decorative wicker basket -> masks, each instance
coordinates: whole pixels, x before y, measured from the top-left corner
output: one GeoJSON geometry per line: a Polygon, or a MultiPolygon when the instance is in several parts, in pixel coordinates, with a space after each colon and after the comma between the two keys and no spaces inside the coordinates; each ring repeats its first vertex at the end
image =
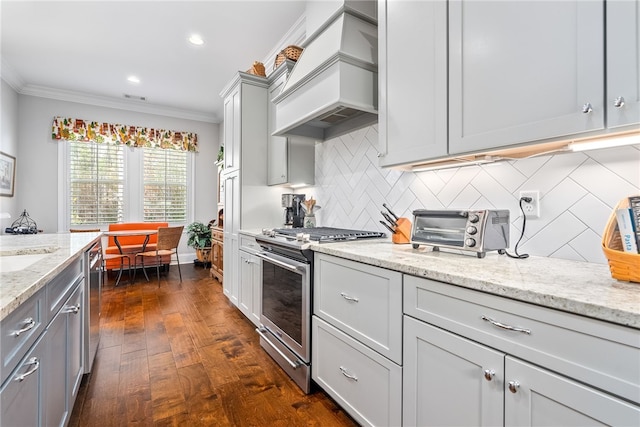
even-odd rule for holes
{"type": "Polygon", "coordinates": [[[640,283],[640,254],[636,254],[624,252],[620,235],[617,226],[617,222],[616,213],[617,209],[627,207],[627,198],[621,200],[613,211],[608,221],[603,234],[602,241],[602,246],[605,256],[607,257],[612,277],[619,280],[640,283]]]}
{"type": "Polygon", "coordinates": [[[287,59],[294,61],[297,61],[299,57],[303,50],[303,48],[294,45],[290,45],[277,54],[275,60],[273,69],[275,69],[283,62],[287,59]]]}
{"type": "Polygon", "coordinates": [[[259,76],[266,77],[266,74],[264,64],[258,61],[254,61],[253,66],[245,72],[249,74],[251,74],[259,76]]]}

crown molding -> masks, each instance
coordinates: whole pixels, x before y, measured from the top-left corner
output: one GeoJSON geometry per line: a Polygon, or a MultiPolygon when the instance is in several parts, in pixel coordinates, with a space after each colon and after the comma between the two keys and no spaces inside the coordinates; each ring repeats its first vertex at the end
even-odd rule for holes
{"type": "Polygon", "coordinates": [[[47,87],[36,85],[25,85],[17,92],[22,95],[26,95],[52,99],[85,104],[118,109],[165,116],[212,123],[219,123],[222,121],[216,118],[214,114],[207,113],[158,105],[150,104],[143,101],[129,100],[124,100],[116,98],[96,95],[47,87]]]}
{"type": "Polygon", "coordinates": [[[0,56],[0,77],[11,87],[17,92],[19,93],[25,84],[24,80],[20,77],[13,67],[4,58],[0,56]]]}

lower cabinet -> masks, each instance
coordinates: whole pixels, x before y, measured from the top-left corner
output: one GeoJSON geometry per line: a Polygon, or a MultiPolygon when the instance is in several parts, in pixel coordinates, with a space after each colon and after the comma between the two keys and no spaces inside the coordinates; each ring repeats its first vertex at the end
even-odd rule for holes
{"type": "Polygon", "coordinates": [[[334,399],[355,419],[364,426],[401,426],[402,408],[402,367],[398,365],[315,316],[312,317],[312,379],[334,399]]]}
{"type": "MultiPolygon", "coordinates": [[[[20,307],[2,322],[3,334],[6,330],[14,341],[35,328],[28,329],[31,324],[39,325],[38,321],[48,319],[48,323],[35,342],[18,363],[12,366],[12,372],[4,381],[0,389],[0,426],[67,426],[70,417],[84,371],[83,322],[83,299],[85,282],[80,259],[70,265],[33,297],[24,303],[24,307],[45,305],[44,309],[50,316],[33,315],[26,321],[13,322],[14,313],[18,315],[17,321],[24,317],[20,307]],[[27,325],[16,329],[12,324],[27,325]]],[[[32,309],[26,313],[31,315],[32,309]]],[[[2,347],[6,344],[3,339],[2,347]]]]}
{"type": "Polygon", "coordinates": [[[260,326],[260,315],[261,299],[260,295],[261,289],[261,260],[252,254],[243,250],[239,250],[239,284],[238,307],[243,314],[253,322],[256,326],[260,326]]]}
{"type": "Polygon", "coordinates": [[[640,343],[637,330],[594,320],[425,279],[404,276],[403,388],[403,426],[455,425],[520,425],[529,426],[552,425],[640,425],[640,343]]]}
{"type": "Polygon", "coordinates": [[[212,277],[216,278],[219,282],[223,282],[223,265],[224,261],[223,250],[223,233],[222,229],[217,228],[213,228],[212,231],[211,264],[210,272],[212,277]]]}

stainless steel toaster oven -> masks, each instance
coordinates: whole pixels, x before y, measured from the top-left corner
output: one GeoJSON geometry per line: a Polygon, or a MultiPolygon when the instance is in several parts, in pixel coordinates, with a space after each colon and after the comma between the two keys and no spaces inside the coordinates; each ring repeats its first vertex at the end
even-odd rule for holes
{"type": "Polygon", "coordinates": [[[433,246],[434,251],[443,248],[457,249],[475,253],[478,258],[483,258],[487,251],[506,249],[509,245],[509,210],[435,210],[421,209],[413,211],[414,219],[412,229],[411,242],[414,248],[424,245],[433,246]]]}

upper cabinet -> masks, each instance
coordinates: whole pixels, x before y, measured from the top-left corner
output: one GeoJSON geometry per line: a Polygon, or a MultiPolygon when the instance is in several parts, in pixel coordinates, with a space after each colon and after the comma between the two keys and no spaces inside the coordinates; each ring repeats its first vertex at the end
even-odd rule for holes
{"type": "Polygon", "coordinates": [[[294,65],[294,61],[286,60],[270,75],[268,115],[269,132],[268,143],[268,172],[267,185],[273,185],[314,184],[315,146],[315,141],[309,138],[292,136],[286,137],[272,135],[276,127],[276,107],[272,100],[281,92],[289,72],[294,65]]]}
{"type": "Polygon", "coordinates": [[[609,128],[616,128],[640,124],[640,5],[640,1],[619,0],[606,2],[607,28],[607,99],[606,103],[607,113],[607,123],[609,128]]]}
{"type": "Polygon", "coordinates": [[[379,1],[379,121],[381,166],[403,166],[437,160],[472,157],[476,154],[512,149],[536,150],[536,145],[552,142],[559,148],[560,141],[637,129],[640,122],[640,0],[605,0],[528,1],[438,0],[433,2],[379,1]]]}
{"type": "Polygon", "coordinates": [[[455,154],[494,148],[603,129],[605,124],[604,97],[604,9],[602,1],[492,1],[450,0],[449,8],[449,152],[455,154]]]}
{"type": "Polygon", "coordinates": [[[421,2],[393,1],[382,1],[378,2],[379,92],[379,103],[378,120],[380,159],[380,166],[392,166],[447,155],[447,0],[421,2]]]}

